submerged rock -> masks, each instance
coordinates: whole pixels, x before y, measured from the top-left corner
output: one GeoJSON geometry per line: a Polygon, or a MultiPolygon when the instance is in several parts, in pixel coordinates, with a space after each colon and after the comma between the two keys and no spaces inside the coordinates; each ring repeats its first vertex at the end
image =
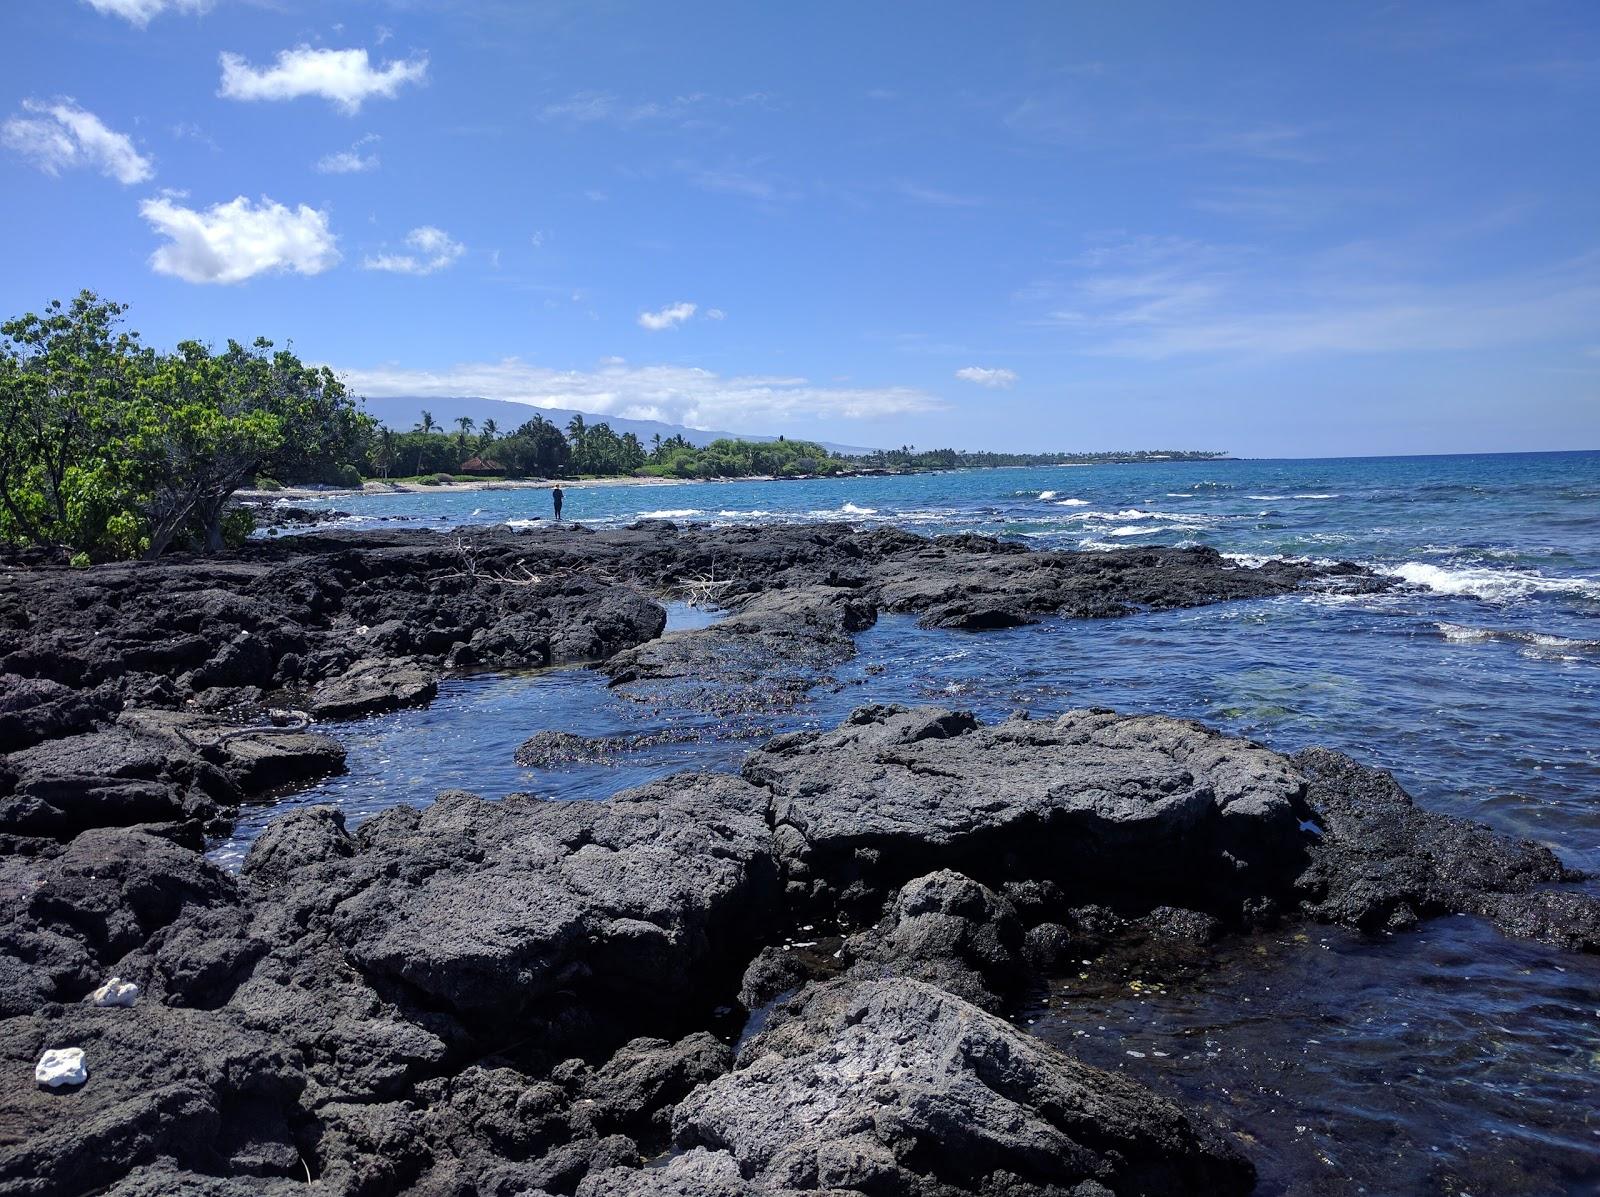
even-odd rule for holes
{"type": "Polygon", "coordinates": [[[877,616],[870,600],[851,588],[809,587],[762,593],[720,622],[705,628],[670,633],[617,655],[602,667],[613,683],[630,695],[686,708],[728,714],[771,711],[790,707],[823,678],[824,672],[855,655],[853,633],[871,625],[877,616]]]}

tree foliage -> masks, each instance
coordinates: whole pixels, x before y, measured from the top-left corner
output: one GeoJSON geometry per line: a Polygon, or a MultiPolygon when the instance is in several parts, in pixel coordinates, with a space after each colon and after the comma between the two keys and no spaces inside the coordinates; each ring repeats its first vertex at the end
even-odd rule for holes
{"type": "Polygon", "coordinates": [[[157,555],[180,540],[213,552],[225,542],[230,498],[259,474],[292,481],[336,474],[368,456],[373,424],[329,369],[304,366],[292,352],[258,339],[249,348],[231,340],[222,354],[189,340],[170,353],[157,353],[118,327],[126,308],[84,291],[68,305],[53,301],[42,314],[31,313],[0,325],[0,535],[5,541],[120,556],[157,555]]]}

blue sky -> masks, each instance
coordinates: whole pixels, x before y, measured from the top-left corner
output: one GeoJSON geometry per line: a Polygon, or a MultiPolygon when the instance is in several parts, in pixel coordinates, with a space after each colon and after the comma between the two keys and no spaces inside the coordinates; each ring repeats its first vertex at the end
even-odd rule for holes
{"type": "Polygon", "coordinates": [[[552,4],[431,0],[6,0],[7,73],[0,85],[0,310],[13,315],[87,286],[132,305],[130,320],[152,343],[270,336],[337,368],[366,393],[478,394],[744,431],[812,435],[849,443],[1032,449],[1196,446],[1258,456],[1600,448],[1600,6],[1592,1],[1418,4],[552,4]]]}

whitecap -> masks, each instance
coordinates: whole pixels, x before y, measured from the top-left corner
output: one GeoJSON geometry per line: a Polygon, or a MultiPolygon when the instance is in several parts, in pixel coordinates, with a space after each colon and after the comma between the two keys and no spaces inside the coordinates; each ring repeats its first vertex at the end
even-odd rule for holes
{"type": "Polygon", "coordinates": [[[1435,626],[1446,640],[1470,643],[1490,640],[1495,638],[1495,633],[1489,629],[1478,628],[1446,622],[1439,622],[1435,626]]]}
{"type": "Polygon", "coordinates": [[[1297,494],[1290,496],[1294,499],[1299,500],[1329,500],[1341,497],[1338,493],[1307,493],[1305,494],[1297,494]]]}
{"type": "Polygon", "coordinates": [[[1089,506],[1089,501],[1079,498],[1070,498],[1056,501],[1055,505],[1073,507],[1089,506]]]}
{"type": "Polygon", "coordinates": [[[1474,597],[1493,602],[1503,602],[1543,592],[1576,594],[1592,598],[1600,598],[1600,579],[1548,577],[1535,571],[1502,570],[1479,567],[1446,568],[1421,562],[1407,562],[1387,570],[1408,583],[1442,594],[1474,597]]]}
{"type": "Polygon", "coordinates": [[[1050,500],[1056,498],[1057,492],[1053,490],[1044,490],[1039,493],[1038,498],[1041,500],[1050,500]]]}
{"type": "Polygon", "coordinates": [[[1539,657],[1554,655],[1563,660],[1579,660],[1578,654],[1588,654],[1600,651],[1600,640],[1567,637],[1553,634],[1506,629],[1483,628],[1439,621],[1435,626],[1446,640],[1460,643],[1505,642],[1521,645],[1524,655],[1539,657]]]}
{"type": "Polygon", "coordinates": [[[659,518],[665,519],[682,518],[704,514],[701,509],[663,509],[638,513],[638,518],[648,519],[659,518]]]}
{"type": "Polygon", "coordinates": [[[843,504],[840,510],[845,514],[866,515],[877,514],[877,510],[869,507],[862,507],[848,501],[843,504]]]}

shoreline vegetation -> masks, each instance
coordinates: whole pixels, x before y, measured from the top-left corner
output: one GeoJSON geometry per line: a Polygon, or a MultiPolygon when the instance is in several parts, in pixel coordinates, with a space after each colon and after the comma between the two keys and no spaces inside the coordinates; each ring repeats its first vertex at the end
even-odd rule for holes
{"type": "Polygon", "coordinates": [[[252,507],[237,500],[350,493],[663,483],[711,480],[878,476],[979,468],[1218,460],[1226,453],[1189,450],[1029,453],[900,448],[842,457],[810,441],[720,439],[699,447],[679,435],[643,441],[579,414],[562,430],[537,413],[510,431],[463,416],[448,431],[424,408],[410,432],[381,426],[329,368],[307,366],[291,351],[261,337],[247,346],[230,340],[222,353],[190,340],[163,354],[143,344],[138,333],[120,329],[127,307],[88,292],[0,324],[0,544],[59,552],[76,565],[121,558],[154,558],[173,547],[213,553],[242,542],[256,526],[252,507]]]}

